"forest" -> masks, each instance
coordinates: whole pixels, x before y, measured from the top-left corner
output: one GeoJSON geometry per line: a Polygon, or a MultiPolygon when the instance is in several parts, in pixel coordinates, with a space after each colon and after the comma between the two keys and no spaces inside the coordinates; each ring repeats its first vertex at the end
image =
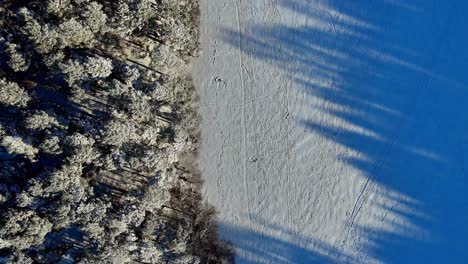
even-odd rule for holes
{"type": "Polygon", "coordinates": [[[196,156],[199,144],[199,128],[198,103],[190,75],[190,60],[199,54],[198,35],[198,2],[191,0],[50,0],[44,1],[0,0],[0,263],[232,263],[232,253],[229,244],[218,238],[214,209],[203,201],[200,192],[202,180],[197,168],[196,156]]]}

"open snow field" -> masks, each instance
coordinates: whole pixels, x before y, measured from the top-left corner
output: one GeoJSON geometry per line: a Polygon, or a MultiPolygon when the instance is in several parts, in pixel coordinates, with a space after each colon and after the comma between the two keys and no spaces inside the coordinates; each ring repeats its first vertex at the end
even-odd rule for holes
{"type": "Polygon", "coordinates": [[[203,54],[195,66],[194,79],[201,98],[203,139],[200,157],[200,166],[205,177],[207,199],[218,209],[222,237],[233,242],[238,251],[238,263],[468,263],[468,0],[202,0],[201,23],[203,54]]]}

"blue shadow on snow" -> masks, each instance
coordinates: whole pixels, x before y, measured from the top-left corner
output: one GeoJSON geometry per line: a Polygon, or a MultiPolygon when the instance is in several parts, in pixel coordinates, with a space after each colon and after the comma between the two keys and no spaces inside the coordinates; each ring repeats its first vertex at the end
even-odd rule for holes
{"type": "MultiPolygon", "coordinates": [[[[281,12],[288,12],[314,22],[296,26],[280,23],[272,25],[253,25],[250,32],[239,32],[226,29],[222,36],[225,41],[256,59],[272,63],[283,71],[309,96],[321,99],[329,104],[310,106],[311,111],[322,111],[347,125],[334,125],[307,119],[299,121],[302,126],[358,153],[357,157],[339,157],[366,176],[369,185],[389,190],[386,204],[376,204],[405,222],[395,222],[390,219],[382,219],[391,229],[380,229],[361,226],[353,226],[361,238],[363,254],[385,263],[465,263],[468,259],[466,244],[468,237],[468,179],[465,173],[468,156],[468,32],[466,32],[468,1],[404,0],[309,1],[303,0],[279,0],[277,6],[281,12]]],[[[337,261],[321,254],[296,247],[288,243],[244,230],[235,230],[233,236],[253,254],[277,263],[327,263],[337,261]],[[250,247],[249,241],[262,241],[270,246],[250,247]],[[277,247],[273,252],[265,249],[277,247]]],[[[355,203],[360,206],[368,201],[365,193],[355,203]]],[[[344,262],[356,262],[350,257],[344,257],[344,262]]],[[[340,251],[329,247],[326,251],[340,251]]]]}

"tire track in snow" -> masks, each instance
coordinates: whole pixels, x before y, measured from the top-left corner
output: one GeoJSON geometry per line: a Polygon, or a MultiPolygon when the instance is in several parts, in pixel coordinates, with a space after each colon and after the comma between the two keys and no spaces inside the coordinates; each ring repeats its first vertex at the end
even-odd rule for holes
{"type": "MultiPolygon", "coordinates": [[[[291,80],[288,75],[284,80],[279,86],[278,90],[273,94],[278,94],[284,91],[286,95],[282,99],[284,100],[282,105],[286,110],[286,115],[287,121],[285,125],[286,127],[286,133],[285,140],[286,144],[285,148],[283,148],[286,152],[286,198],[285,196],[287,209],[286,212],[286,226],[294,226],[293,223],[291,211],[291,202],[292,198],[290,190],[295,190],[292,185],[291,178],[291,147],[290,132],[291,122],[289,117],[290,111],[289,98],[289,92],[291,84],[291,80]]],[[[278,9],[278,0],[269,0],[267,6],[269,16],[271,19],[271,24],[280,24],[281,20],[280,13],[278,9]]],[[[277,43],[281,46],[278,47],[278,52],[282,52],[283,48],[281,43],[277,43]]],[[[287,68],[287,65],[283,65],[284,68],[287,68]]],[[[291,232],[295,232],[295,230],[291,230],[291,232]]],[[[282,62],[287,64],[289,62],[282,62]]]]}
{"type": "MultiPolygon", "coordinates": [[[[286,157],[287,166],[287,176],[286,174],[287,184],[289,190],[295,190],[295,188],[292,188],[290,179],[291,175],[291,150],[290,145],[291,147],[290,138],[290,132],[291,122],[289,117],[290,113],[289,98],[290,83],[288,82],[289,83],[285,84],[286,94],[285,101],[286,99],[286,109],[287,115],[286,117],[288,121],[287,120],[286,127],[287,125],[286,134],[287,158],[286,157]]],[[[288,208],[287,211],[287,220],[289,223],[288,227],[289,226],[293,226],[291,215],[291,207],[290,203],[291,197],[290,193],[288,190],[287,195],[286,204],[288,208]]],[[[295,232],[295,229],[291,231],[295,232]]]]}
{"type": "MultiPolygon", "coordinates": [[[[251,201],[247,187],[247,153],[246,146],[247,148],[246,138],[247,134],[246,127],[245,122],[246,124],[246,98],[245,87],[244,80],[245,82],[244,71],[244,64],[242,54],[242,41],[241,34],[238,34],[239,48],[237,51],[238,56],[238,60],[240,72],[241,81],[240,83],[241,87],[242,99],[243,103],[242,104],[242,118],[241,122],[243,137],[243,162],[242,160],[243,168],[243,187],[245,195],[249,221],[249,227],[252,231],[252,218],[250,205],[250,201],[251,201]]],[[[239,9],[239,0],[235,0],[235,8],[237,20],[237,32],[241,33],[241,27],[239,9]]]]}

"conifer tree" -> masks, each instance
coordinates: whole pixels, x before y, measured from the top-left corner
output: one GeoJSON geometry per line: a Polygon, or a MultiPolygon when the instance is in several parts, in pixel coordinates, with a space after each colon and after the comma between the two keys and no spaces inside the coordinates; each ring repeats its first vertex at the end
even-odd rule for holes
{"type": "Polygon", "coordinates": [[[199,193],[200,180],[195,168],[183,168],[181,157],[195,155],[198,145],[198,120],[194,91],[187,77],[188,61],[197,54],[196,0],[167,1],[133,0],[60,0],[24,1],[4,0],[0,7],[0,210],[0,262],[15,263],[228,263],[232,261],[232,254],[227,244],[217,238],[212,209],[203,203],[199,193]]]}

